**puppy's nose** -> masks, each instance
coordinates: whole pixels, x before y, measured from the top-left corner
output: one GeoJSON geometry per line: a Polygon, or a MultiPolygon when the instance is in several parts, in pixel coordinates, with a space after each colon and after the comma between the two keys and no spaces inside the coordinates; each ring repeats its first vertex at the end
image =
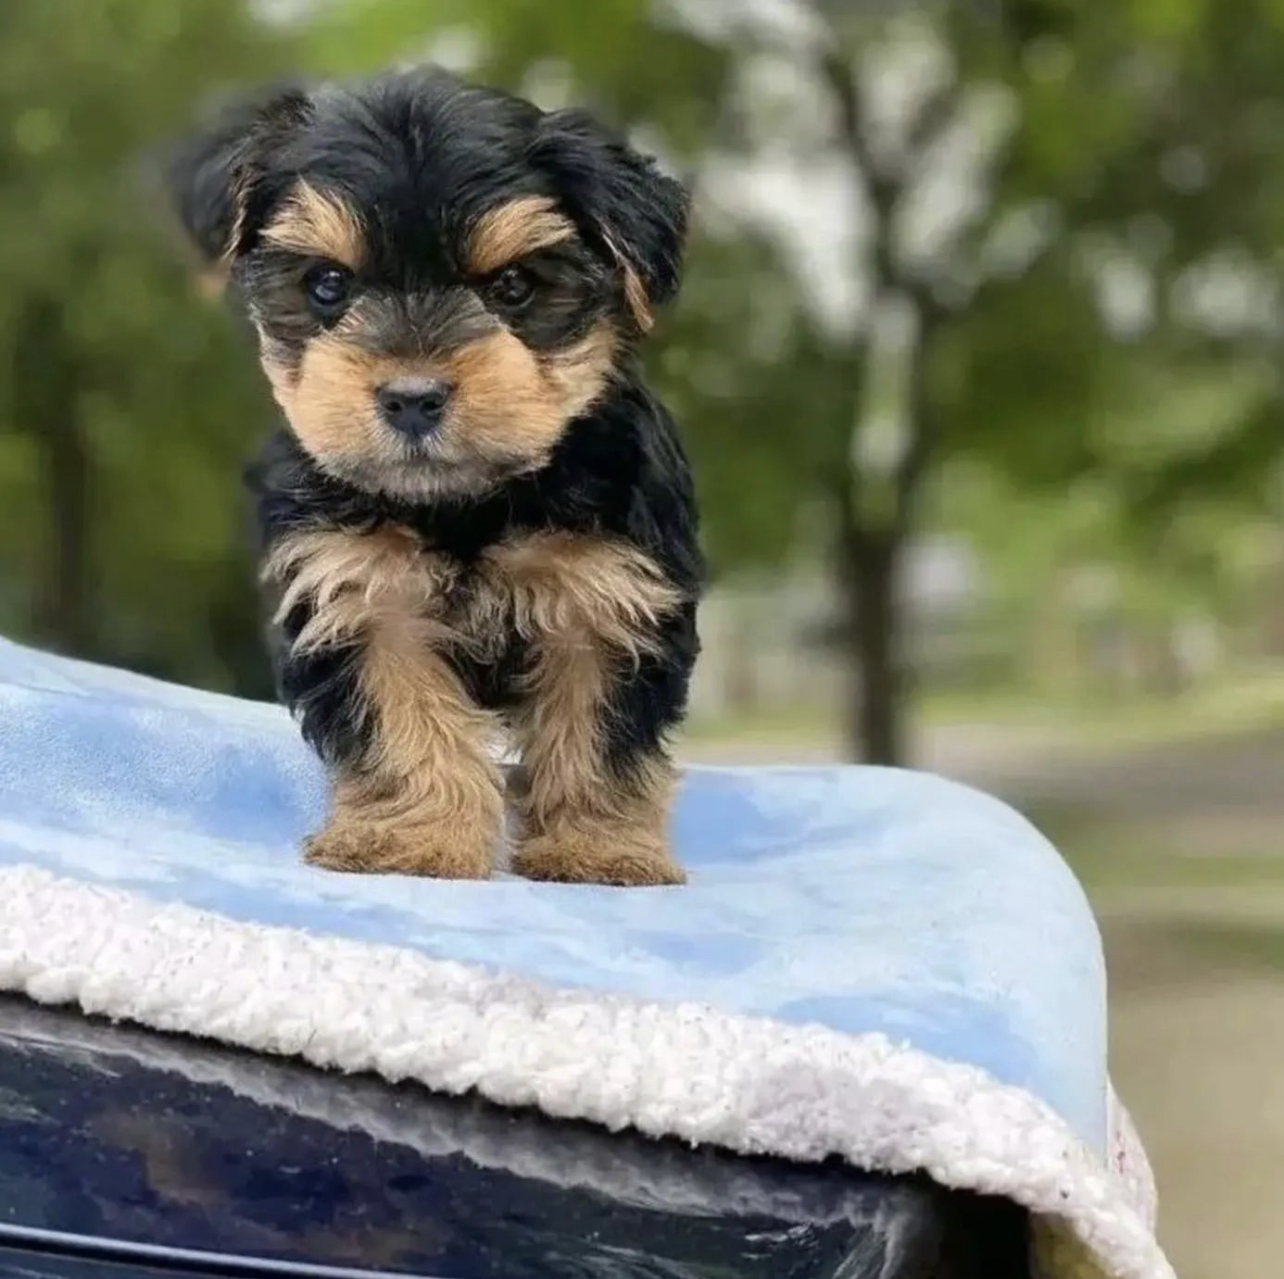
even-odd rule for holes
{"type": "Polygon", "coordinates": [[[436,379],[403,379],[384,384],[376,390],[375,397],[382,417],[389,427],[410,440],[419,440],[431,433],[438,425],[451,393],[450,385],[436,379]]]}

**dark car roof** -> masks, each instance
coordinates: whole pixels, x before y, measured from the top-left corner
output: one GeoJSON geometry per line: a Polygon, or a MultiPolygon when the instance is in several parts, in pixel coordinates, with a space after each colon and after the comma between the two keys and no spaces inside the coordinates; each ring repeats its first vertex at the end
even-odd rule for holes
{"type": "Polygon", "coordinates": [[[66,1240],[25,1236],[44,1255],[13,1270],[12,1256],[0,1249],[0,1274],[80,1276],[110,1242],[132,1244],[168,1249],[451,1279],[851,1279],[1002,1279],[1023,1275],[1024,1218],[1009,1205],[943,1192],[921,1178],[878,1177],[835,1165],[800,1166],[621,1134],[367,1078],[343,1077],[193,1041],[128,1029],[0,995],[0,1245],[6,1228],[87,1237],[89,1262],[66,1262],[66,1240]]]}

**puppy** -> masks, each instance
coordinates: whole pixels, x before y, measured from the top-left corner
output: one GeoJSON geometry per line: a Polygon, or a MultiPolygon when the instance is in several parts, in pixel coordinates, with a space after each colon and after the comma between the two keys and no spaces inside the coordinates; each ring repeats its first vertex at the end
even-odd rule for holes
{"type": "Polygon", "coordinates": [[[675,294],[688,204],[681,186],[579,112],[546,112],[504,93],[469,86],[436,69],[385,76],[356,86],[282,91],[259,106],[237,109],[178,153],[171,170],[177,208],[196,246],[225,275],[258,334],[261,363],[285,421],[249,473],[263,542],[262,572],[275,608],[272,645],[282,697],[333,775],[329,820],[307,843],[307,861],[335,870],[475,878],[490,874],[505,814],[493,742],[504,731],[520,746],[526,779],[514,869],[533,879],[645,886],[683,881],[665,836],[674,772],[664,741],[683,715],[697,646],[696,611],[703,575],[689,466],[669,415],[644,384],[636,352],[655,306],[675,294]]]}

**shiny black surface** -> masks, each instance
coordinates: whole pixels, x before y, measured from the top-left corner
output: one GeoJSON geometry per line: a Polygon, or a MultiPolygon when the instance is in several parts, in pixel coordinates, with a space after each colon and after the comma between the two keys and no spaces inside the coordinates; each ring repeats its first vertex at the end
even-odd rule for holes
{"type": "Polygon", "coordinates": [[[114,1264],[53,1256],[0,1248],[0,1279],[173,1279],[172,1273],[162,1269],[132,1265],[126,1268],[114,1264]]]}
{"type": "Polygon", "coordinates": [[[360,1269],[327,1267],[242,1254],[201,1252],[36,1229],[6,1223],[0,1227],[5,1243],[0,1248],[0,1279],[7,1273],[73,1275],[82,1273],[141,1277],[161,1273],[171,1277],[221,1275],[231,1279],[384,1279],[382,1272],[360,1269]]]}
{"type": "MultiPolygon", "coordinates": [[[[0,996],[0,1221],[151,1245],[460,1279],[1024,1279],[1023,1217],[1008,1205],[945,1193],[921,1180],[871,1177],[840,1166],[803,1167],[650,1141],[373,1080],[345,1078],[199,1043],[118,1028],[0,996]]],[[[124,1272],[96,1261],[0,1251],[0,1275],[81,1279],[124,1272]]]]}

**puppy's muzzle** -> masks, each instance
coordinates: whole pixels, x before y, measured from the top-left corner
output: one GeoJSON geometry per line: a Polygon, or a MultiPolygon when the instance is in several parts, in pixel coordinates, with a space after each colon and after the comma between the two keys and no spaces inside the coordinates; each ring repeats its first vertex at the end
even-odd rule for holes
{"type": "Polygon", "coordinates": [[[399,379],[380,386],[374,394],[381,418],[392,431],[411,443],[421,442],[435,432],[439,425],[451,395],[452,388],[441,380],[416,378],[412,379],[399,379]]]}

